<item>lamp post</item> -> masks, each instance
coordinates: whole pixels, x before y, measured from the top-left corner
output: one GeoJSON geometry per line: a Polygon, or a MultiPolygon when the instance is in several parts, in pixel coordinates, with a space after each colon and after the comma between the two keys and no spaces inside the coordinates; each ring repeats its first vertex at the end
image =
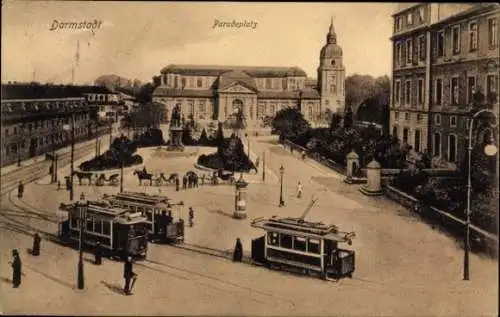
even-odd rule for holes
{"type": "Polygon", "coordinates": [[[265,181],[265,156],[266,152],[264,150],[262,157],[262,163],[263,161],[262,168],[262,180],[265,181]]]}
{"type": "Polygon", "coordinates": [[[74,158],[75,138],[75,126],[74,128],[75,122],[75,115],[76,114],[72,113],[71,118],[71,126],[69,125],[64,125],[63,128],[66,131],[71,131],[71,149],[70,174],[69,178],[70,184],[69,193],[70,197],[70,201],[72,201],[74,196],[73,191],[73,182],[74,162],[74,158]]]}
{"type": "Polygon", "coordinates": [[[120,193],[124,192],[123,191],[123,184],[124,180],[123,179],[124,159],[123,160],[124,155],[123,150],[124,146],[123,142],[124,142],[123,138],[121,139],[120,148],[120,193]]]}
{"type": "Polygon", "coordinates": [[[283,183],[284,169],[283,165],[281,165],[280,170],[280,194],[279,207],[284,207],[285,205],[285,203],[283,199],[283,183]]]}
{"type": "MultiPolygon", "coordinates": [[[[496,113],[488,109],[482,109],[474,114],[470,122],[469,128],[468,153],[468,165],[467,188],[466,222],[465,225],[466,226],[465,231],[466,230],[464,239],[464,264],[463,279],[468,281],[470,277],[469,272],[470,232],[471,199],[472,184],[471,180],[472,158],[472,134],[475,120],[479,115],[483,113],[487,113],[492,114],[495,119],[495,123],[493,124],[489,123],[490,127],[493,129],[498,126],[498,117],[496,113]]],[[[488,156],[495,156],[498,151],[497,147],[493,144],[488,144],[484,149],[485,154],[488,156]]],[[[498,191],[498,186],[495,186],[495,191],[498,191]]],[[[492,139],[493,137],[493,131],[492,133],[492,139]]]]}
{"type": "Polygon", "coordinates": [[[98,127],[97,119],[94,124],[95,126],[95,143],[96,141],[95,148],[96,152],[95,155],[96,159],[100,154],[100,141],[98,127]]]}
{"type": "Polygon", "coordinates": [[[82,250],[83,232],[85,229],[86,220],[87,204],[85,200],[85,195],[82,193],[80,197],[80,201],[77,204],[79,211],[79,251],[78,272],[78,276],[77,285],[80,290],[84,289],[84,275],[83,254],[82,250]]]}

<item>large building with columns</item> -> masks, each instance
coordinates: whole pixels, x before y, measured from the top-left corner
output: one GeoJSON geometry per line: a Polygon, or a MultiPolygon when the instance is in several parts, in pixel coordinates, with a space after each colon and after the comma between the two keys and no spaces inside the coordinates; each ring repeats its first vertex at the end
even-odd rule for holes
{"type": "Polygon", "coordinates": [[[167,121],[175,105],[180,105],[182,113],[186,118],[192,115],[195,120],[216,120],[220,122],[226,121],[230,116],[238,111],[243,111],[249,127],[255,127],[259,125],[264,117],[272,117],[280,110],[289,107],[300,109],[306,119],[312,122],[319,121],[329,108],[333,112],[342,112],[344,108],[345,98],[344,80],[345,74],[342,57],[343,53],[341,47],[337,43],[337,39],[332,20],[326,38],[326,43],[320,51],[320,57],[319,66],[317,70],[318,80],[312,83],[305,72],[298,67],[262,67],[228,66],[184,65],[169,65],[161,70],[161,83],[153,93],[153,101],[165,105],[167,121]]]}

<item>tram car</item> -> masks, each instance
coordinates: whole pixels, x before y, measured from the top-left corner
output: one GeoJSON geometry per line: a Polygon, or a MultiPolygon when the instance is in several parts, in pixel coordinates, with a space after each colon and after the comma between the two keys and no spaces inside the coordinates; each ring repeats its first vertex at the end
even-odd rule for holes
{"type": "Polygon", "coordinates": [[[61,222],[59,228],[59,237],[65,242],[73,244],[78,244],[81,238],[82,247],[94,247],[99,242],[104,254],[112,258],[125,259],[127,255],[137,259],[143,259],[147,257],[148,243],[147,219],[140,214],[131,212],[127,209],[114,207],[103,201],[88,201],[83,204],[79,202],[64,204],[60,204],[60,210],[67,212],[67,219],[61,222]]]}
{"type": "Polygon", "coordinates": [[[114,195],[104,195],[103,199],[107,201],[113,206],[122,208],[126,208],[132,211],[140,213],[146,217],[146,221],[148,228],[150,240],[153,242],[168,243],[180,243],[184,242],[185,225],[181,215],[183,202],[177,203],[171,203],[171,199],[165,196],[159,195],[153,195],[145,193],[128,192],[125,192],[114,195]],[[176,208],[177,220],[173,217],[172,213],[176,208]]]}
{"type": "Polygon", "coordinates": [[[301,218],[279,218],[275,216],[269,219],[259,218],[252,221],[251,226],[265,230],[266,234],[259,238],[252,240],[251,258],[254,263],[267,266],[269,268],[275,268],[286,270],[298,271],[309,274],[317,273],[321,278],[328,280],[336,280],[346,276],[351,277],[355,269],[355,252],[351,250],[338,248],[340,243],[352,244],[352,240],[355,236],[355,232],[340,232],[336,226],[329,226],[324,224],[305,221],[301,218]]]}

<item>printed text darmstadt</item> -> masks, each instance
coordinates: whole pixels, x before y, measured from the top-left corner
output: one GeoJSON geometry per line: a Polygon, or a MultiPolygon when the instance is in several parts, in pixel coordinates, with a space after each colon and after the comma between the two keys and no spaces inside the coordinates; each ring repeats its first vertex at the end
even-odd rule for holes
{"type": "Polygon", "coordinates": [[[82,30],[80,29],[94,30],[98,29],[101,27],[102,21],[95,20],[89,21],[85,20],[77,22],[73,21],[65,22],[61,22],[55,19],[54,19],[49,29],[51,31],[62,29],[71,29],[82,30]]]}

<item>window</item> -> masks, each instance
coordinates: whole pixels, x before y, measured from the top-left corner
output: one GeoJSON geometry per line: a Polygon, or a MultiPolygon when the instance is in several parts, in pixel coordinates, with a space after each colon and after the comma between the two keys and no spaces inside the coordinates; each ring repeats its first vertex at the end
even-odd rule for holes
{"type": "Polygon", "coordinates": [[[403,141],[404,143],[408,143],[409,134],[409,130],[408,128],[404,128],[403,131],[403,141]]]}
{"type": "Polygon", "coordinates": [[[205,101],[199,101],[199,112],[203,114],[207,113],[206,112],[206,105],[205,101]]]}
{"type": "Polygon", "coordinates": [[[202,88],[203,85],[202,80],[203,79],[197,79],[197,88],[202,88]]]}
{"type": "Polygon", "coordinates": [[[452,29],[452,39],[451,37],[452,43],[452,51],[453,55],[456,55],[460,53],[460,27],[458,26],[454,26],[452,29]]]}
{"type": "Polygon", "coordinates": [[[402,51],[401,42],[397,42],[396,45],[396,62],[397,66],[401,66],[402,64],[402,51]]]}
{"type": "Polygon", "coordinates": [[[435,83],[435,105],[441,105],[442,101],[442,92],[443,84],[442,79],[436,79],[435,83]]]}
{"type": "Polygon", "coordinates": [[[272,87],[272,79],[270,78],[266,78],[266,89],[271,89],[272,87]]]}
{"type": "Polygon", "coordinates": [[[438,157],[440,156],[441,152],[440,153],[441,141],[441,134],[439,133],[434,133],[433,140],[433,156],[438,157]]]}
{"type": "Polygon", "coordinates": [[[94,230],[94,221],[93,217],[88,217],[86,220],[86,230],[89,231],[93,232],[94,230]]]}
{"type": "Polygon", "coordinates": [[[475,76],[471,76],[467,78],[467,102],[468,104],[472,103],[474,98],[475,92],[476,80],[475,76]]]}
{"type": "Polygon", "coordinates": [[[274,115],[276,110],[276,106],[275,104],[271,104],[270,107],[270,114],[273,115],[274,115]]]}
{"type": "Polygon", "coordinates": [[[398,120],[399,118],[399,112],[395,112],[395,120],[398,120]]]}
{"type": "Polygon", "coordinates": [[[410,80],[407,80],[405,83],[405,105],[410,105],[411,101],[411,91],[410,80]]]}
{"type": "Polygon", "coordinates": [[[413,15],[411,12],[407,14],[407,25],[412,25],[413,23],[413,15]]]}
{"type": "Polygon", "coordinates": [[[475,22],[471,22],[469,25],[469,51],[472,52],[476,51],[477,49],[477,23],[475,22]]]}
{"type": "Polygon", "coordinates": [[[457,117],[455,116],[450,116],[449,121],[450,127],[456,127],[457,125],[457,117]]]}
{"type": "Polygon", "coordinates": [[[94,231],[97,233],[102,234],[102,221],[98,219],[95,219],[95,226],[94,231]]]}
{"type": "Polygon", "coordinates": [[[398,133],[398,129],[397,126],[393,126],[392,132],[392,136],[393,136],[397,137],[398,133]]]}
{"type": "Polygon", "coordinates": [[[10,129],[6,128],[4,133],[5,133],[6,136],[10,135],[9,134],[9,130],[10,129]]]}
{"type": "Polygon", "coordinates": [[[174,87],[174,88],[178,88],[179,86],[179,77],[177,76],[175,76],[174,87]]]}
{"type": "Polygon", "coordinates": [[[314,253],[319,254],[320,252],[320,241],[316,239],[313,239],[309,238],[308,241],[308,252],[310,253],[314,253]]]}
{"type": "Polygon", "coordinates": [[[71,228],[74,228],[79,229],[78,224],[78,220],[77,218],[72,216],[71,219],[71,228]]]}
{"type": "Polygon", "coordinates": [[[441,123],[441,115],[439,114],[435,114],[434,119],[435,126],[436,125],[440,125],[441,123]]]}
{"type": "Polygon", "coordinates": [[[274,246],[279,246],[279,234],[274,232],[268,232],[268,244],[274,246]]]}
{"type": "Polygon", "coordinates": [[[424,94],[423,79],[419,79],[418,82],[418,104],[421,105],[424,103],[424,94]]]}
{"type": "Polygon", "coordinates": [[[426,46],[425,45],[425,38],[423,35],[418,37],[418,54],[417,54],[419,59],[421,60],[425,60],[426,53],[425,50],[426,46]]]}
{"type": "Polygon", "coordinates": [[[495,18],[493,18],[488,20],[488,41],[490,48],[495,48],[498,44],[498,38],[497,19],[495,18]]]}
{"type": "Polygon", "coordinates": [[[293,245],[293,237],[289,235],[284,234],[280,234],[280,247],[285,248],[287,248],[292,249],[293,245]]]}
{"type": "Polygon", "coordinates": [[[406,41],[407,59],[407,64],[410,64],[412,62],[413,58],[413,43],[412,39],[410,39],[406,41]]]}
{"type": "Polygon", "coordinates": [[[102,226],[102,232],[104,235],[108,235],[109,237],[110,233],[110,223],[107,221],[103,221],[102,226]]]}
{"type": "Polygon", "coordinates": [[[448,161],[451,162],[456,162],[457,152],[457,139],[455,135],[451,134],[448,137],[448,161]]]}
{"type": "Polygon", "coordinates": [[[186,78],[182,78],[182,88],[184,89],[186,86],[186,78]]]}
{"type": "Polygon", "coordinates": [[[455,105],[459,103],[459,81],[458,77],[453,77],[451,80],[451,96],[452,104],[456,104],[455,105]]]}
{"type": "Polygon", "coordinates": [[[405,112],[405,121],[409,121],[410,119],[410,114],[407,112],[405,112]]]}
{"type": "Polygon", "coordinates": [[[417,118],[416,119],[419,124],[422,120],[422,114],[417,114],[417,118]]]}
{"type": "Polygon", "coordinates": [[[264,102],[259,102],[258,104],[257,113],[258,111],[257,115],[258,117],[262,117],[264,116],[265,104],[264,102]]]}
{"type": "Polygon", "coordinates": [[[394,98],[395,104],[400,104],[400,98],[401,88],[401,84],[400,80],[396,80],[395,85],[394,94],[394,98]]]}
{"type": "Polygon", "coordinates": [[[419,18],[420,22],[424,22],[425,18],[425,9],[422,5],[420,8],[419,6],[419,18]]]}
{"type": "Polygon", "coordinates": [[[294,246],[293,244],[294,250],[296,250],[306,252],[307,252],[307,239],[302,237],[294,237],[294,246]]]}
{"type": "Polygon", "coordinates": [[[488,103],[496,103],[497,99],[497,91],[498,75],[489,75],[487,76],[486,91],[487,99],[488,103]]]}
{"type": "Polygon", "coordinates": [[[336,89],[336,85],[335,84],[331,84],[330,87],[330,92],[332,93],[336,93],[337,92],[336,89]]]}
{"type": "Polygon", "coordinates": [[[194,100],[188,100],[188,114],[193,115],[194,113],[194,100]]]}
{"type": "Polygon", "coordinates": [[[397,17],[395,23],[396,21],[396,30],[400,30],[402,27],[402,21],[401,17],[397,17]]]}
{"type": "Polygon", "coordinates": [[[282,88],[283,90],[287,90],[287,80],[285,77],[282,81],[282,88]]]}
{"type": "Polygon", "coordinates": [[[445,46],[444,35],[444,31],[439,31],[437,34],[437,57],[442,57],[444,56],[445,46]]]}
{"type": "Polygon", "coordinates": [[[415,129],[414,140],[414,148],[416,152],[420,152],[421,133],[421,132],[418,128],[416,131],[415,129]]]}

